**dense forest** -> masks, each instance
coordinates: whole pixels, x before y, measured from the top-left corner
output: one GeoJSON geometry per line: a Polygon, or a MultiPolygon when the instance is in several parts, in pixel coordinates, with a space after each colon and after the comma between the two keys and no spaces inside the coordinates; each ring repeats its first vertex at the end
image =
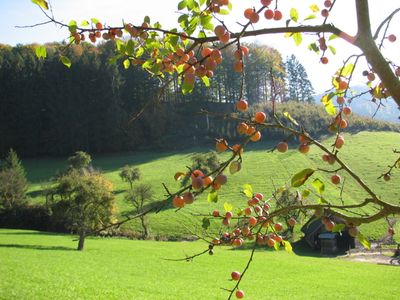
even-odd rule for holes
{"type": "MultiPolygon", "coordinates": [[[[0,44],[0,155],[4,156],[12,147],[22,157],[59,156],[69,155],[77,150],[82,150],[93,154],[144,149],[171,149],[192,146],[206,139],[211,140],[217,135],[236,138],[235,124],[221,120],[211,119],[195,114],[202,109],[224,112],[233,112],[233,103],[239,98],[241,85],[240,74],[233,71],[234,49],[225,49],[223,62],[214,74],[211,87],[207,88],[199,81],[193,93],[186,95],[180,93],[178,80],[171,80],[170,84],[160,92],[163,82],[157,78],[153,78],[138,66],[132,66],[126,70],[120,62],[113,64],[109,62],[115,47],[112,41],[98,46],[83,44],[67,48],[62,44],[46,44],[48,58],[39,61],[34,54],[34,45],[12,47],[0,44]],[[69,69],[59,62],[59,54],[62,50],[72,59],[72,67],[69,69]],[[154,105],[149,106],[139,118],[132,122],[136,115],[149,101],[153,101],[154,105]],[[182,143],[177,145],[178,136],[182,143]]],[[[283,102],[290,100],[310,101],[313,90],[304,69],[293,55],[285,63],[278,51],[264,45],[248,45],[251,53],[246,60],[246,74],[244,78],[245,96],[250,104],[268,105],[271,99],[283,102]]],[[[319,123],[314,130],[322,130],[319,123]]]]}

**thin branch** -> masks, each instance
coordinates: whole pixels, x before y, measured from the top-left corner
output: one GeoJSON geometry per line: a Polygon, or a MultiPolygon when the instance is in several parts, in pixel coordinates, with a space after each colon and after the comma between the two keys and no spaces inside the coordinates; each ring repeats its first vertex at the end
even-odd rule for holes
{"type": "Polygon", "coordinates": [[[176,259],[162,258],[163,260],[172,261],[185,261],[189,262],[193,260],[195,258],[199,256],[203,255],[207,253],[211,253],[209,252],[213,250],[209,248],[201,252],[194,255],[185,257],[186,258],[176,259]]]}
{"type": "Polygon", "coordinates": [[[400,8],[397,8],[387,17],[382,21],[376,30],[374,35],[373,38],[375,41],[378,38],[380,31],[383,27],[385,24],[390,22],[396,13],[400,12],[400,8]]]}

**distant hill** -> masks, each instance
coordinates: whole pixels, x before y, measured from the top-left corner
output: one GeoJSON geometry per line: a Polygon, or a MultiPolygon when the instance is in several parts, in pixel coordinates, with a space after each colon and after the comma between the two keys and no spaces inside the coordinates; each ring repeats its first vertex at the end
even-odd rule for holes
{"type": "MultiPolygon", "coordinates": [[[[359,115],[368,117],[372,117],[376,111],[378,106],[379,102],[371,102],[372,98],[369,93],[354,99],[350,105],[353,111],[354,112],[359,115]]],[[[381,106],[376,114],[374,118],[376,119],[393,122],[399,124],[400,124],[400,111],[397,105],[392,98],[386,100],[384,99],[381,106]]],[[[366,91],[367,89],[362,86],[355,86],[351,89],[358,94],[366,91]]],[[[322,93],[314,96],[315,102],[319,103],[322,96],[322,93]]]]}

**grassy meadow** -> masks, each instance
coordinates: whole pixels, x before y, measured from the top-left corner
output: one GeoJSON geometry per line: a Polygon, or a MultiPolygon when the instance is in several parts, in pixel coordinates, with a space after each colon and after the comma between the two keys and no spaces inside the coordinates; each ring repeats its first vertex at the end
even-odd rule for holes
{"type": "MultiPolygon", "coordinates": [[[[165,260],[165,258],[176,259],[200,252],[208,246],[201,242],[164,242],[93,238],[88,239],[85,252],[75,251],[76,243],[71,235],[52,234],[33,231],[0,229],[0,275],[0,299],[158,299],[227,299],[228,293],[220,288],[231,288],[235,284],[230,280],[230,273],[235,270],[241,271],[248,260],[249,251],[234,250],[230,247],[218,247],[213,256],[207,254],[199,257],[191,262],[182,261],[178,262],[165,260]]],[[[255,255],[251,266],[240,287],[246,294],[246,299],[396,299],[400,293],[399,279],[400,267],[353,262],[337,258],[312,257],[260,249],[255,255]]]]}
{"type": "MultiPolygon", "coordinates": [[[[243,184],[248,183],[252,185],[255,190],[269,196],[274,189],[288,182],[293,174],[307,167],[336,168],[322,162],[321,158],[322,152],[312,146],[310,153],[306,155],[300,154],[296,149],[298,145],[291,145],[291,150],[283,154],[276,152],[268,152],[276,143],[268,142],[250,144],[243,156],[242,170],[238,173],[229,176],[228,183],[219,191],[219,203],[208,203],[205,195],[199,197],[195,203],[186,207],[177,213],[171,206],[157,214],[150,215],[149,219],[152,234],[160,236],[186,236],[191,234],[188,227],[198,233],[201,219],[193,218],[192,213],[208,213],[215,209],[223,210],[223,203],[228,202],[237,207],[243,207],[247,200],[240,194],[243,184]]],[[[163,199],[165,192],[162,186],[162,182],[172,191],[179,189],[180,185],[174,180],[173,175],[178,171],[187,171],[186,166],[190,165],[190,156],[195,152],[207,152],[214,148],[210,143],[209,148],[190,149],[184,152],[174,153],[127,153],[123,154],[93,157],[93,166],[99,169],[113,182],[120,214],[124,214],[133,208],[124,200],[124,193],[129,185],[120,179],[118,173],[125,164],[131,164],[139,167],[142,173],[142,182],[151,184],[155,191],[154,201],[163,199]]],[[[391,181],[387,182],[376,178],[396,159],[396,155],[391,152],[393,148],[400,144],[400,134],[392,132],[362,132],[354,135],[346,134],[346,146],[339,153],[352,169],[358,173],[373,189],[383,199],[389,201],[400,201],[400,177],[395,173],[391,181]]],[[[29,194],[34,201],[44,201],[42,190],[52,176],[66,168],[66,159],[35,159],[22,161],[28,172],[28,178],[31,183],[29,194]]],[[[347,174],[343,174],[345,181],[343,192],[343,200],[347,203],[354,203],[363,199],[366,195],[347,174]]],[[[312,178],[319,178],[326,183],[325,198],[332,202],[339,201],[340,188],[330,183],[330,173],[316,172],[312,178]]],[[[363,232],[372,238],[377,239],[384,236],[387,225],[382,221],[362,226],[363,232]]],[[[140,226],[133,221],[125,226],[135,230],[140,230],[140,226]]],[[[332,138],[324,141],[328,145],[332,143],[332,138]]],[[[222,154],[221,160],[228,158],[228,154],[222,154]]],[[[310,179],[306,187],[312,189],[310,179]]],[[[219,228],[219,223],[212,228],[219,228]]],[[[397,223],[398,232],[400,227],[397,223]]]]}

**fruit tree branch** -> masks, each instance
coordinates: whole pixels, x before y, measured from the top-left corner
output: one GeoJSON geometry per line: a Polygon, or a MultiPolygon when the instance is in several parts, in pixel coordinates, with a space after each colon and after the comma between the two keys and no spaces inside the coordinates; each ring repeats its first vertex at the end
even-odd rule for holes
{"type": "Polygon", "coordinates": [[[390,93],[390,94],[398,105],[400,108],[400,80],[396,76],[377,46],[371,31],[371,27],[369,13],[368,1],[364,0],[356,0],[356,5],[357,17],[358,31],[356,36],[355,45],[363,51],[367,60],[372,67],[374,72],[376,72],[390,93]]]}

